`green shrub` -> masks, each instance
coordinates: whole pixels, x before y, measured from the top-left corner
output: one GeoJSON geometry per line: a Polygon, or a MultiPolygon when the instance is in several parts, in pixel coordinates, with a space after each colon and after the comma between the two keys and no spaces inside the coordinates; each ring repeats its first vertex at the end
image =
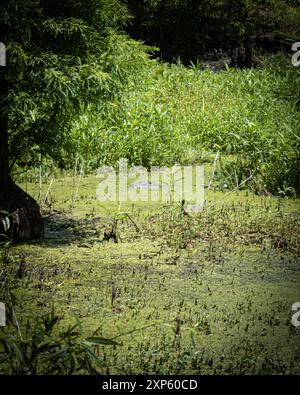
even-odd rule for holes
{"type": "Polygon", "coordinates": [[[147,165],[172,165],[176,162],[184,164],[203,161],[203,152],[220,152],[222,159],[231,158],[226,165],[220,168],[219,175],[222,179],[226,176],[228,184],[236,186],[236,173],[240,182],[252,175],[253,181],[251,185],[257,192],[268,192],[278,194],[284,190],[299,194],[299,165],[298,167],[299,139],[298,132],[300,123],[298,94],[299,88],[299,77],[295,69],[283,55],[272,56],[264,60],[258,69],[230,69],[217,73],[207,70],[202,70],[200,65],[187,68],[180,64],[163,64],[148,60],[135,54],[142,48],[134,48],[135,68],[133,74],[127,76],[122,95],[116,95],[97,112],[91,110],[84,113],[74,127],[72,133],[83,155],[93,162],[95,166],[104,163],[114,164],[120,157],[126,157],[131,163],[147,165]]]}
{"type": "Polygon", "coordinates": [[[36,374],[65,374],[69,375],[77,373],[82,374],[97,374],[97,365],[100,361],[100,356],[92,349],[100,345],[118,345],[113,340],[96,337],[87,338],[82,340],[81,328],[80,321],[64,330],[56,331],[59,323],[59,318],[53,310],[41,317],[35,318],[33,326],[25,339],[19,334],[14,335],[10,334],[0,336],[0,374],[7,374],[23,375],[36,374]]]}

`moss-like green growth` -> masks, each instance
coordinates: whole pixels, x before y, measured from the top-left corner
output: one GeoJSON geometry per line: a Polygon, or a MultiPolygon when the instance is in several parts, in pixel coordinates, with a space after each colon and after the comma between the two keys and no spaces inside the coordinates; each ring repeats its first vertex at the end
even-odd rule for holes
{"type": "MultiPolygon", "coordinates": [[[[22,332],[31,333],[27,323],[29,317],[40,316],[49,310],[53,303],[61,319],[61,325],[67,326],[74,321],[74,313],[82,322],[83,335],[88,336],[92,333],[119,341],[119,347],[99,346],[98,351],[101,361],[98,371],[102,373],[149,373],[172,374],[186,373],[199,374],[231,373],[235,374],[300,373],[299,350],[299,329],[291,324],[291,305],[299,299],[300,278],[299,265],[299,200],[259,197],[246,192],[221,193],[207,192],[205,208],[200,214],[184,215],[181,205],[128,204],[120,207],[96,201],[97,177],[82,177],[76,200],[72,198],[72,178],[55,179],[48,202],[52,202],[52,209],[44,207],[46,227],[45,239],[39,242],[12,247],[2,266],[1,280],[14,296],[14,311],[22,332]],[[117,238],[104,239],[113,226],[117,238]],[[25,261],[26,271],[20,276],[19,269],[21,260],[25,261]]],[[[8,327],[0,330],[6,333],[15,333],[15,317],[8,313],[8,327]]],[[[37,196],[37,186],[28,185],[28,190],[37,196]]],[[[3,293],[0,299],[6,301],[3,293]]]]}

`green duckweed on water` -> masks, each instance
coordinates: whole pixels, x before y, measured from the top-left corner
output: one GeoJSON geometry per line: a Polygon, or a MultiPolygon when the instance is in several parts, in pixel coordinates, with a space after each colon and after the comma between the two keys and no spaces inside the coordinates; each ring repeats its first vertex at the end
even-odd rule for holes
{"type": "MultiPolygon", "coordinates": [[[[300,373],[299,329],[291,324],[292,304],[300,299],[299,242],[299,200],[256,196],[247,191],[235,192],[206,192],[205,209],[198,214],[184,215],[181,205],[140,203],[119,205],[97,201],[95,197],[97,178],[93,176],[82,177],[75,202],[72,193],[72,179],[67,177],[54,180],[50,196],[43,209],[45,220],[45,238],[40,241],[10,247],[8,258],[2,266],[10,291],[14,298],[14,309],[21,331],[29,330],[31,317],[40,317],[53,306],[60,316],[60,326],[64,327],[80,318],[83,337],[93,333],[103,337],[118,340],[118,346],[100,346],[96,349],[101,361],[97,368],[99,373],[124,374],[233,374],[300,373]],[[26,269],[20,277],[20,261],[25,261],[26,269]],[[106,237],[113,228],[116,237],[106,237]]],[[[36,184],[27,184],[28,191],[37,197],[38,192],[36,184]]],[[[13,331],[12,326],[8,325],[4,331],[13,331]]]]}

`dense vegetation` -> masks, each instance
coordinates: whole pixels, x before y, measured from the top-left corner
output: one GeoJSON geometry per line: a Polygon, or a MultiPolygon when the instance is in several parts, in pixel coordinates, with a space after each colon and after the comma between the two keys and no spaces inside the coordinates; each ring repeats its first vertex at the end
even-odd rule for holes
{"type": "MultiPolygon", "coordinates": [[[[2,255],[0,300],[6,300],[8,327],[1,329],[3,350],[0,345],[0,373],[31,374],[35,372],[47,374],[66,373],[93,374],[95,369],[100,374],[300,374],[299,329],[291,325],[291,307],[299,298],[299,200],[256,196],[251,193],[238,191],[231,193],[213,192],[207,193],[205,210],[197,215],[185,216],[180,205],[123,204],[119,209],[117,203],[111,205],[95,200],[94,195],[98,180],[94,177],[62,176],[54,179],[50,198],[43,210],[45,217],[45,239],[41,242],[33,242],[5,248],[2,255]],[[93,344],[90,354],[85,346],[90,337],[100,338],[98,346],[93,344]],[[118,243],[104,238],[113,228],[116,233],[118,243]],[[49,309],[53,302],[56,314],[49,317],[49,309]]],[[[39,191],[37,183],[22,184],[37,199],[39,191]]],[[[43,202],[49,185],[49,179],[45,176],[42,193],[43,202]]]]}
{"type": "MultiPolygon", "coordinates": [[[[252,174],[256,180],[255,189],[272,193],[288,190],[292,193],[298,192],[298,170],[299,80],[297,70],[282,56],[258,60],[256,69],[239,70],[232,68],[233,53],[227,62],[227,69],[217,74],[202,70],[201,52],[190,38],[207,43],[207,51],[211,45],[209,39],[204,37],[208,23],[194,23],[208,20],[211,28],[224,30],[220,37],[221,43],[233,42],[232,51],[251,38],[251,58],[256,49],[254,41],[268,32],[274,37],[277,28],[285,28],[285,34],[298,35],[294,19],[298,16],[297,2],[278,0],[256,2],[243,0],[207,3],[199,1],[153,2],[129,2],[129,7],[135,16],[130,29],[138,33],[137,24],[155,30],[157,25],[163,28],[164,15],[168,15],[167,26],[174,31],[180,26],[186,26],[188,34],[178,32],[182,43],[190,43],[199,56],[188,54],[190,66],[162,64],[155,60],[150,60],[149,55],[157,53],[157,49],[144,46],[126,36],[120,29],[132,19],[124,4],[116,0],[85,3],[85,13],[80,2],[39,1],[36,7],[31,0],[15,0],[1,8],[1,39],[7,46],[8,67],[0,68],[1,84],[1,185],[7,184],[9,171],[16,164],[26,168],[37,165],[41,157],[54,159],[57,166],[70,166],[77,154],[97,165],[125,156],[132,162],[138,162],[145,165],[203,160],[200,153],[206,152],[214,154],[218,151],[223,155],[234,155],[228,166],[241,177],[252,174]],[[191,19],[193,23],[183,23],[191,19]]],[[[172,56],[180,56],[180,43],[176,44],[172,56]]],[[[222,168],[230,178],[230,170],[222,168]]]]}
{"type": "MultiPolygon", "coordinates": [[[[5,4],[1,3],[0,8],[1,41],[6,44],[8,65],[0,68],[0,182],[1,186],[0,207],[10,213],[15,212],[12,240],[36,238],[42,235],[43,227],[38,205],[16,186],[10,176],[11,169],[16,161],[24,159],[29,151],[37,150],[41,154],[56,158],[61,155],[59,151],[64,147],[70,151],[69,132],[70,123],[82,109],[89,104],[98,110],[103,102],[118,92],[120,82],[127,77],[119,68],[120,60],[118,53],[129,52],[135,44],[129,40],[127,47],[122,36],[118,37],[118,26],[128,19],[126,8],[120,1],[51,1],[15,0],[5,4]]],[[[130,65],[123,64],[123,70],[133,71],[130,65]]]]}
{"type": "Polygon", "coordinates": [[[290,307],[299,294],[299,222],[300,162],[299,69],[291,64],[291,43],[299,40],[299,0],[220,0],[212,2],[196,0],[156,1],[86,0],[13,0],[0,3],[0,39],[7,49],[7,65],[0,68],[0,203],[1,282],[0,299],[6,302],[8,323],[0,340],[0,373],[27,374],[90,373],[299,373],[299,332],[289,322],[290,307]],[[95,200],[96,169],[103,164],[115,165],[120,158],[127,158],[130,164],[150,166],[204,164],[206,172],[206,200],[203,212],[192,216],[185,213],[184,204],[103,204],[95,200]],[[41,238],[44,234],[45,239],[14,246],[15,242],[41,238]],[[49,300],[56,308],[49,313],[49,300]]]}
{"type": "Polygon", "coordinates": [[[252,180],[247,186],[258,192],[276,194],[282,191],[294,195],[299,192],[299,144],[298,129],[300,121],[298,107],[299,78],[296,72],[282,56],[269,58],[255,70],[235,70],[228,67],[225,71],[217,73],[194,66],[187,69],[180,64],[172,65],[151,63],[144,70],[143,84],[132,86],[119,98],[107,104],[104,115],[87,112],[76,122],[72,130],[76,144],[80,144],[81,156],[92,163],[115,163],[120,157],[126,157],[133,163],[147,166],[179,163],[184,164],[210,162],[217,152],[220,152],[219,171],[219,180],[230,187],[236,185],[235,172],[240,182],[252,175],[252,180]]]}

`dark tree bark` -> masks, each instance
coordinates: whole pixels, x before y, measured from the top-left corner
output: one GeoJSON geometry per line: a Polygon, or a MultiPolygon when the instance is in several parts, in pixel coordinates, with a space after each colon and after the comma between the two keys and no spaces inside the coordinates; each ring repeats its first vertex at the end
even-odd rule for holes
{"type": "Polygon", "coordinates": [[[8,91],[8,85],[4,75],[4,70],[0,70],[0,75],[0,210],[10,213],[9,215],[0,212],[0,240],[5,240],[8,236],[13,242],[41,238],[43,234],[43,222],[39,206],[36,201],[18,187],[12,180],[10,176],[9,165],[8,132],[8,118],[7,107],[5,101],[8,91]]]}

